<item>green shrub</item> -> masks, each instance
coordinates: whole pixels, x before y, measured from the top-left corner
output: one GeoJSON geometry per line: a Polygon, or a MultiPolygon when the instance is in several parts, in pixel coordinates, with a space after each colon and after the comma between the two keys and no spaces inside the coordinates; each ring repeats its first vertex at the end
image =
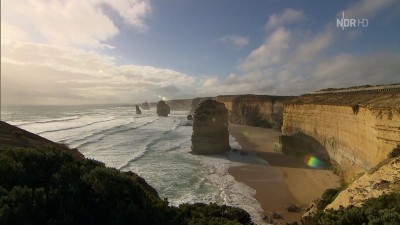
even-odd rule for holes
{"type": "Polygon", "coordinates": [[[204,224],[204,220],[210,224],[251,224],[249,214],[241,209],[213,204],[205,204],[183,205],[178,208],[168,206],[167,200],[161,200],[155,191],[141,178],[133,174],[124,173],[112,168],[107,168],[101,163],[93,160],[75,159],[71,153],[51,147],[44,147],[40,148],[0,150],[0,224],[107,224],[204,224]]]}
{"type": "Polygon", "coordinates": [[[396,145],[398,146],[392,150],[388,155],[389,158],[394,158],[400,156],[400,145],[396,145]]]}
{"type": "Polygon", "coordinates": [[[318,205],[317,208],[321,210],[325,209],[325,207],[334,201],[334,200],[340,192],[341,190],[340,186],[339,188],[335,189],[329,189],[325,190],[322,196],[321,200],[318,205]]]}
{"type": "Polygon", "coordinates": [[[324,211],[320,210],[304,218],[300,221],[305,225],[360,225],[364,224],[373,225],[383,224],[388,225],[396,225],[400,224],[400,192],[391,192],[393,193],[385,194],[377,198],[373,198],[369,199],[360,207],[350,206],[346,208],[342,207],[336,210],[331,209],[324,211]]]}

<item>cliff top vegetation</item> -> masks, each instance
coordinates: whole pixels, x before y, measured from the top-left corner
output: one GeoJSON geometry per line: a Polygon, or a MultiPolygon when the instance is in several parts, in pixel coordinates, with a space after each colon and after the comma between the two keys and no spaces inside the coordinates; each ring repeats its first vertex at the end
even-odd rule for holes
{"type": "Polygon", "coordinates": [[[351,106],[358,105],[363,107],[382,108],[387,108],[400,109],[400,90],[392,90],[394,91],[382,92],[345,92],[333,93],[307,94],[299,96],[290,100],[285,103],[288,104],[293,104],[297,105],[304,104],[311,104],[330,105],[351,106]]]}

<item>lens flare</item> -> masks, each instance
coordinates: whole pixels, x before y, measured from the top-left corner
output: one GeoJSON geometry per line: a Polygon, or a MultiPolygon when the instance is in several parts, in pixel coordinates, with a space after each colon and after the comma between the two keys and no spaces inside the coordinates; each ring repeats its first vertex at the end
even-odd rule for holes
{"type": "Polygon", "coordinates": [[[316,157],[311,155],[309,155],[305,157],[305,162],[309,167],[314,168],[324,168],[326,166],[324,162],[320,160],[316,157]]]}

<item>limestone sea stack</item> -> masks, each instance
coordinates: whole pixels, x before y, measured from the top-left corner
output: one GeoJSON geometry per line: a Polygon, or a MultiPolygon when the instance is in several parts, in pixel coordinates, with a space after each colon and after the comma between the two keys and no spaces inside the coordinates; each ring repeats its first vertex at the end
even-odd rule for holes
{"type": "Polygon", "coordinates": [[[150,110],[150,106],[148,102],[146,100],[145,102],[141,104],[141,108],[144,110],[150,110]]]}
{"type": "Polygon", "coordinates": [[[136,114],[141,114],[142,113],[141,110],[137,104],[136,106],[136,114]]]}
{"type": "Polygon", "coordinates": [[[192,139],[192,152],[195,154],[216,154],[225,152],[230,150],[229,142],[228,121],[228,111],[223,103],[218,102],[214,100],[206,100],[200,104],[194,113],[193,131],[191,141],[192,139]]]}
{"type": "Polygon", "coordinates": [[[166,102],[161,100],[157,104],[157,112],[158,116],[167,117],[170,112],[170,108],[166,102]]]}

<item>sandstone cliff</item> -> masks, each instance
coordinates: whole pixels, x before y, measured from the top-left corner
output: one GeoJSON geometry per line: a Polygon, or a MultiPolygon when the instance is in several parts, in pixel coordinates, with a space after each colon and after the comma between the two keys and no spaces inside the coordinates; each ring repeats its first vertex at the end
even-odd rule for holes
{"type": "Polygon", "coordinates": [[[292,98],[287,96],[278,96],[256,95],[228,95],[224,96],[210,97],[200,98],[196,98],[192,100],[191,112],[193,113],[196,108],[202,102],[208,99],[216,100],[216,101],[224,103],[224,104],[228,111],[229,121],[236,124],[240,124],[254,126],[267,127],[271,127],[276,129],[280,129],[283,119],[283,106],[286,101],[292,98]]]}
{"type": "Polygon", "coordinates": [[[283,121],[283,116],[284,102],[291,97],[278,96],[250,95],[243,95],[235,98],[233,102],[231,115],[230,116],[230,121],[233,123],[254,126],[271,128],[280,129],[283,121]]]}
{"type": "Polygon", "coordinates": [[[192,99],[178,99],[176,100],[170,100],[166,101],[169,106],[171,110],[180,111],[189,111],[191,109],[192,99]]]}
{"type": "Polygon", "coordinates": [[[345,180],[349,181],[358,174],[369,170],[383,160],[387,158],[388,153],[400,143],[400,89],[392,89],[384,91],[366,91],[323,93],[324,94],[309,94],[300,96],[288,101],[285,105],[283,116],[284,118],[282,129],[283,134],[290,135],[294,138],[298,137],[302,141],[312,150],[322,155],[326,155],[345,180]]]}
{"type": "Polygon", "coordinates": [[[228,121],[228,112],[226,108],[223,103],[218,102],[214,100],[206,100],[199,105],[194,114],[193,130],[192,139],[191,137],[192,145],[192,152],[196,154],[216,154],[228,151],[230,150],[229,140],[228,121]]]}
{"type": "Polygon", "coordinates": [[[360,206],[366,199],[379,197],[381,195],[385,193],[396,192],[400,192],[400,157],[388,159],[383,165],[376,166],[378,167],[361,176],[357,181],[350,184],[346,189],[339,193],[339,194],[333,202],[326,207],[326,209],[337,209],[341,206],[347,207],[351,205],[360,206]]]}

